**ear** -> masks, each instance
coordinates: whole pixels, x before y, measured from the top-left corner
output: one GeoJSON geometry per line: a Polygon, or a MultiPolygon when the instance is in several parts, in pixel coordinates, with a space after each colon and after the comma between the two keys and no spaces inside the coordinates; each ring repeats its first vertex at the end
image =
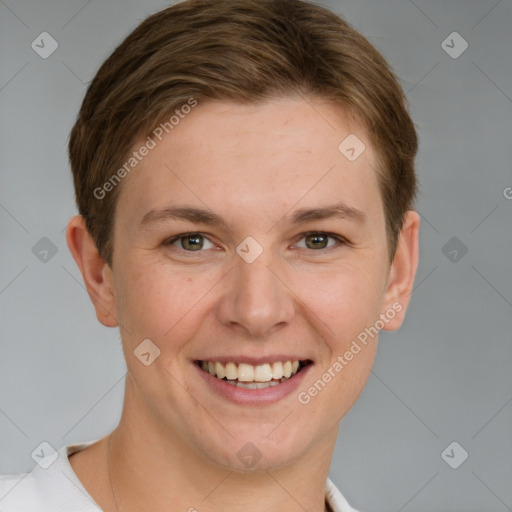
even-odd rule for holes
{"type": "Polygon", "coordinates": [[[383,313],[389,321],[385,323],[384,330],[392,331],[398,329],[402,324],[412,291],[418,263],[418,246],[420,218],[417,212],[411,210],[406,213],[402,229],[400,233],[394,258],[390,269],[383,302],[383,313]]]}
{"type": "Polygon", "coordinates": [[[94,306],[98,320],[104,325],[108,327],[116,327],[118,323],[116,315],[116,306],[112,283],[112,273],[110,268],[99,253],[95,243],[88,231],[86,227],[85,219],[82,216],[78,215],[71,218],[68,224],[66,235],[66,240],[71,253],[80,270],[87,290],[90,298],[94,306]]]}

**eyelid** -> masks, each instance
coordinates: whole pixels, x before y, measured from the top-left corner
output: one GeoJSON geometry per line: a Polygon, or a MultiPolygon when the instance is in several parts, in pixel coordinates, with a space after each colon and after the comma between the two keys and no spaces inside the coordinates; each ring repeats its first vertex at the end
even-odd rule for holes
{"type": "MultiPolygon", "coordinates": [[[[323,235],[333,239],[339,243],[336,245],[351,245],[350,241],[341,235],[329,232],[315,230],[311,230],[297,235],[296,239],[295,244],[304,238],[310,235],[323,235]]],[[[305,248],[312,252],[320,252],[325,251],[336,246],[331,246],[321,249],[313,249],[305,248]]]]}
{"type": "MultiPolygon", "coordinates": [[[[325,231],[312,230],[301,233],[295,237],[294,245],[298,243],[301,240],[311,235],[324,235],[337,241],[339,245],[351,245],[351,242],[341,235],[325,231]]],[[[219,245],[210,239],[209,235],[198,231],[190,231],[192,232],[181,233],[165,240],[163,244],[166,245],[173,245],[176,241],[189,236],[197,235],[202,237],[214,245],[219,245]]],[[[313,252],[322,252],[337,246],[335,245],[320,249],[314,249],[306,248],[306,250],[313,252]]],[[[192,251],[188,251],[184,249],[175,247],[181,251],[189,253],[197,253],[204,252],[204,250],[192,251]]]]}
{"type": "MultiPolygon", "coordinates": [[[[209,236],[202,232],[194,231],[190,231],[192,232],[181,233],[164,240],[163,245],[167,246],[171,246],[177,241],[184,238],[193,236],[195,235],[200,236],[212,244],[217,245],[211,240],[209,236]]],[[[191,253],[197,253],[204,252],[204,250],[192,251],[188,251],[184,249],[176,247],[178,249],[184,252],[191,253]]]]}

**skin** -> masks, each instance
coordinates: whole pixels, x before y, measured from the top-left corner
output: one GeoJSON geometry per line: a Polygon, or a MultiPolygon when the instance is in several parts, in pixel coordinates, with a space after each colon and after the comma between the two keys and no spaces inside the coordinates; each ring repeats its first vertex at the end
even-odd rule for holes
{"type": "MultiPolygon", "coordinates": [[[[297,393],[309,389],[349,348],[358,335],[398,303],[403,307],[383,328],[390,331],[401,327],[417,268],[419,217],[414,211],[407,212],[393,263],[389,263],[383,204],[377,183],[375,154],[365,130],[333,103],[285,97],[252,106],[217,101],[198,105],[122,182],[113,231],[114,247],[112,269],[102,260],[80,216],[71,219],[67,233],[68,245],[81,271],[100,323],[120,327],[128,371],[122,419],[112,435],[111,474],[121,510],[187,510],[234,512],[324,510],[324,488],[340,422],[362,390],[372,368],[377,346],[376,336],[306,405],[299,403],[297,393]],[[277,402],[263,406],[237,404],[216,393],[198,375],[193,360],[214,360],[235,354],[257,357],[294,354],[314,361],[299,389],[277,402]],[[179,205],[206,208],[225,219],[225,227],[169,218],[141,226],[141,221],[149,211],[179,205]],[[290,219],[297,209],[323,207],[341,202],[364,213],[364,220],[334,217],[295,224],[290,219]],[[352,132],[367,145],[365,151],[352,163],[338,149],[339,143],[352,132]],[[147,337],[160,349],[160,356],[149,366],[142,365],[132,352],[147,337]],[[264,250],[253,263],[246,263],[235,250],[247,236],[253,237],[264,250]],[[183,239],[168,243],[173,236],[197,231],[206,237],[201,251],[188,251],[181,245],[183,239]],[[263,456],[250,470],[237,458],[237,451],[250,441],[263,456]],[[348,241],[344,244],[333,238],[322,238],[328,248],[313,248],[303,234],[310,231],[332,233],[348,241]]],[[[106,511],[116,511],[107,471],[107,437],[70,458],[71,465],[97,503],[106,511]]]]}

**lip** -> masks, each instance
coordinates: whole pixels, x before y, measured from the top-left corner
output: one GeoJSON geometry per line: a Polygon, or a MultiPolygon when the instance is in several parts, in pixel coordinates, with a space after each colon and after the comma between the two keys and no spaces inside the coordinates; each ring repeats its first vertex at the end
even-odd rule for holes
{"type": "MultiPolygon", "coordinates": [[[[193,365],[210,390],[221,397],[239,405],[269,405],[277,402],[289,395],[298,388],[309,371],[313,364],[309,364],[301,369],[298,373],[284,382],[276,386],[253,390],[242,388],[228,384],[226,380],[219,379],[202,370],[197,364],[193,363],[193,365]]],[[[239,362],[254,361],[255,359],[242,358],[239,362]]],[[[270,362],[268,358],[264,362],[270,362]]],[[[282,361],[282,359],[276,359],[276,361],[282,361]]]]}
{"type": "Polygon", "coordinates": [[[242,356],[217,357],[213,357],[201,359],[203,361],[219,362],[223,364],[226,364],[231,362],[237,364],[243,363],[244,364],[249,364],[255,366],[261,365],[266,363],[270,363],[292,361],[301,361],[312,360],[302,356],[288,355],[275,355],[264,357],[250,357],[240,355],[242,356]]]}

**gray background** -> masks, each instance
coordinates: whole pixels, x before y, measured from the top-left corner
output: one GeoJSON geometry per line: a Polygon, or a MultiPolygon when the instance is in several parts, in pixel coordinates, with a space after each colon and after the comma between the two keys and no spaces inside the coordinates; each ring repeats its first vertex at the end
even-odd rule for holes
{"type": "MultiPolygon", "coordinates": [[[[416,207],[422,217],[421,256],[414,294],[405,323],[399,333],[382,333],[376,365],[360,399],[343,421],[330,475],[353,505],[365,511],[504,511],[512,509],[512,346],[511,342],[512,262],[512,173],[512,4],[509,0],[493,1],[360,0],[319,2],[343,15],[383,53],[402,80],[422,142],[417,163],[422,190],[416,207]],[[458,470],[449,467],[440,454],[454,440],[470,454],[458,470]],[[451,32],[458,31],[470,46],[455,60],[441,46],[451,32]]],[[[30,454],[44,439],[58,449],[61,445],[100,438],[116,426],[121,412],[125,367],[117,330],[104,328],[96,321],[93,309],[65,242],[65,225],[76,209],[66,151],[67,138],[88,83],[109,53],[143,18],[169,4],[160,1],[0,0],[1,67],[0,86],[1,173],[0,222],[2,236],[0,277],[1,345],[0,370],[0,473],[26,471],[34,465],[30,454]],[[48,31],[60,46],[48,59],[42,59],[30,46],[42,31],[48,31]],[[43,255],[49,241],[39,242],[44,236],[51,240],[58,252],[43,255]]],[[[459,447],[449,454],[456,463],[462,452],[459,447]]],[[[455,51],[461,47],[458,41],[448,41],[455,51]]]]}

